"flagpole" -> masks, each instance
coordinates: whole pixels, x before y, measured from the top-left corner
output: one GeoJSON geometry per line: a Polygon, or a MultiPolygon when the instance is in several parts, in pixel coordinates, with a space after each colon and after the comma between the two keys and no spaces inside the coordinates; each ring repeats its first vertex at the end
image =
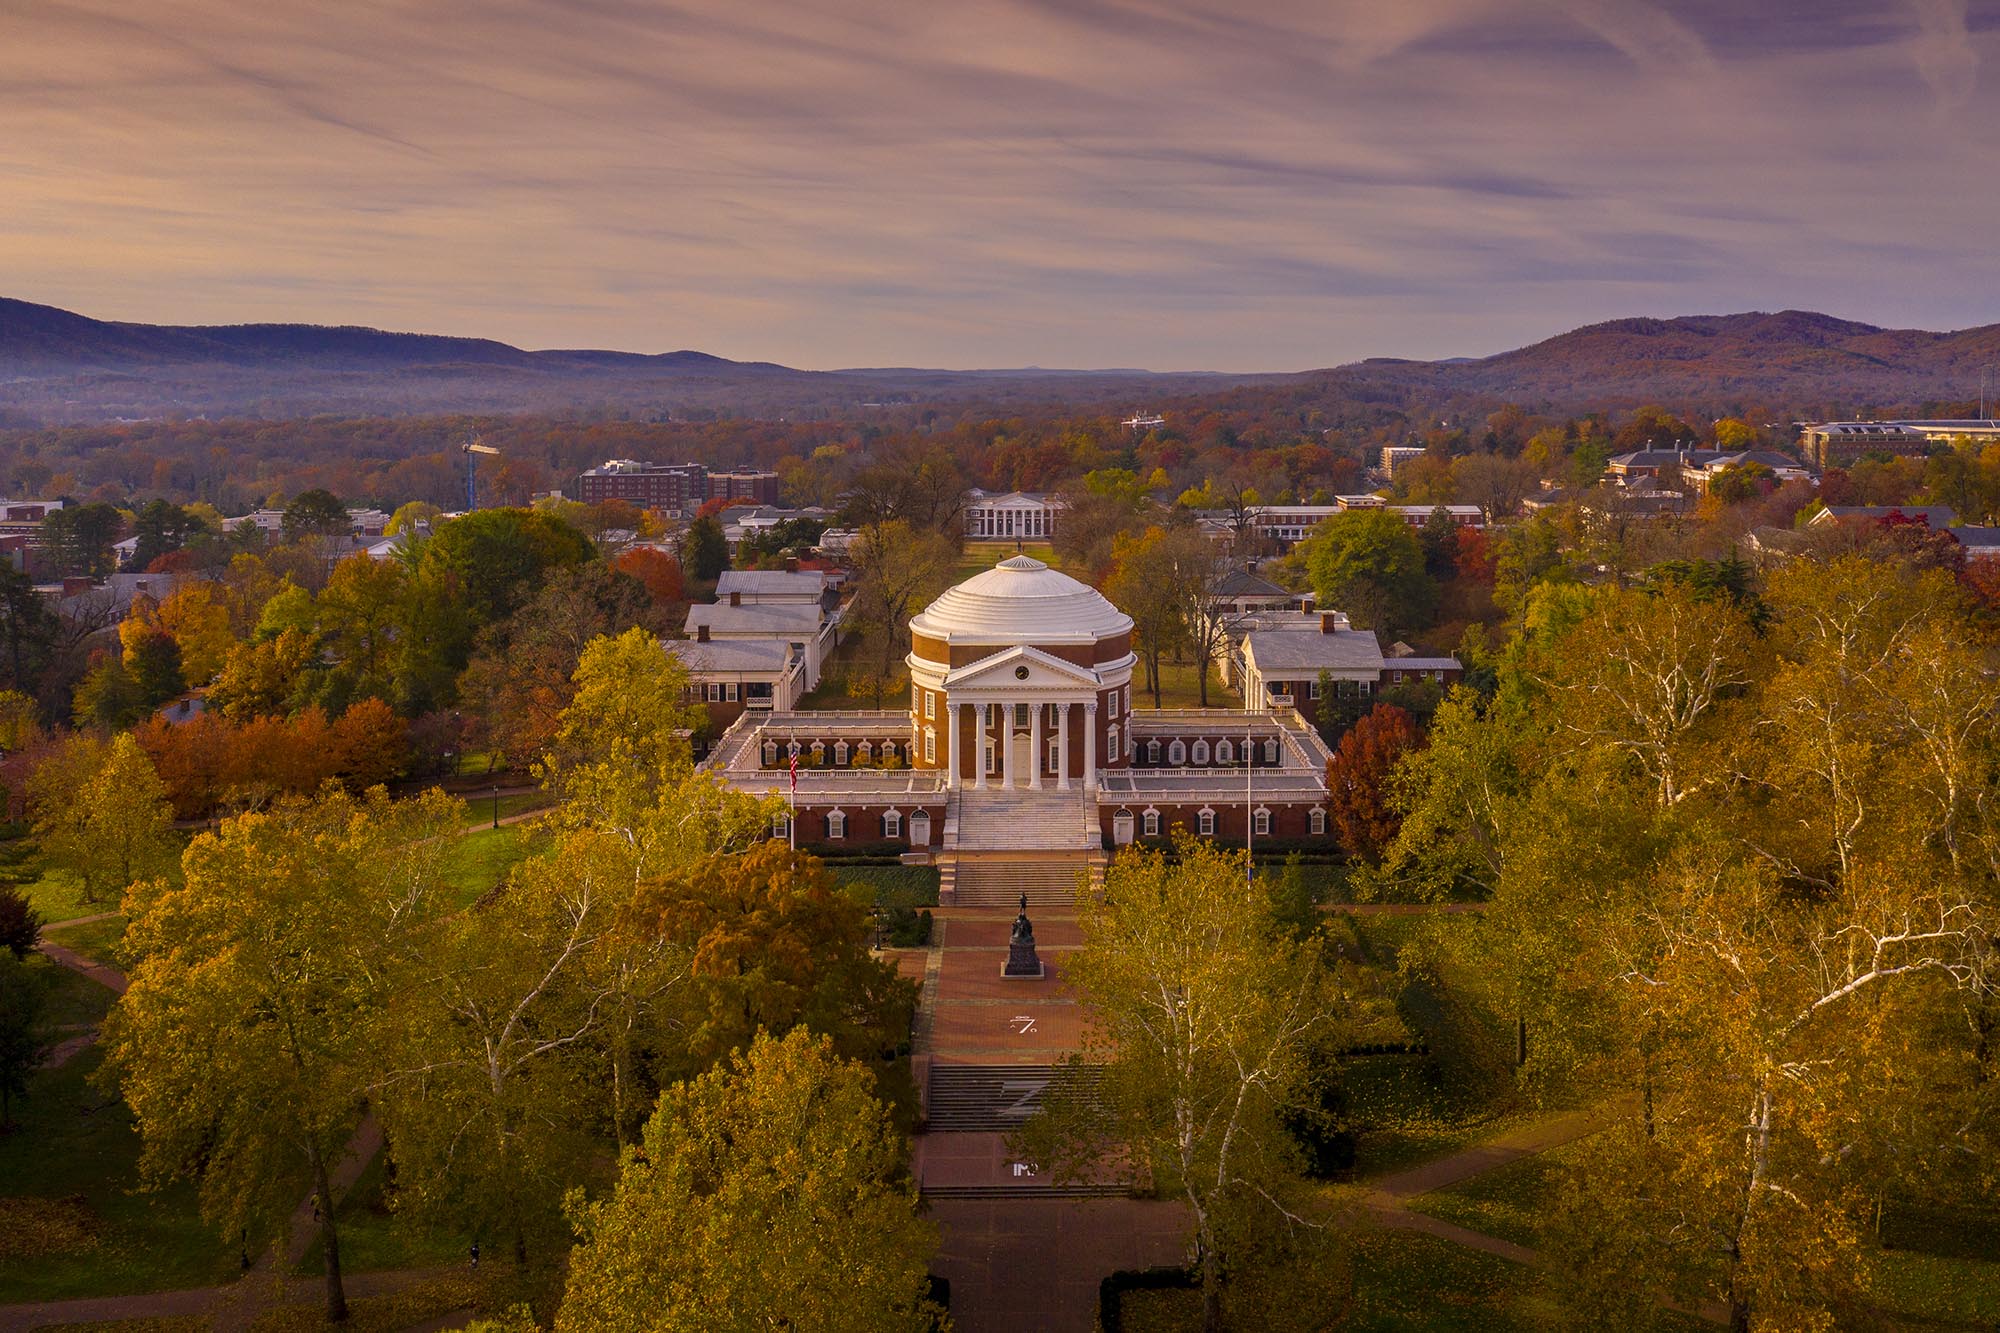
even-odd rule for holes
{"type": "Polygon", "coordinates": [[[798,745],[794,740],[790,745],[789,754],[788,842],[790,850],[796,852],[796,822],[797,766],[798,745]]]}
{"type": "Polygon", "coordinates": [[[1254,887],[1254,796],[1253,791],[1254,761],[1253,734],[1255,713],[1246,715],[1246,738],[1244,751],[1246,772],[1246,878],[1248,883],[1254,887]]]}

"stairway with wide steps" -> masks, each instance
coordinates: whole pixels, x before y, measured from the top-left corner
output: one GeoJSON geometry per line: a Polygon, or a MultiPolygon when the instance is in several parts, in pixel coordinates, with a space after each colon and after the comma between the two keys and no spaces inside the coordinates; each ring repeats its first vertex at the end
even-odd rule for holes
{"type": "Polygon", "coordinates": [[[926,1132],[1005,1132],[1019,1128],[1038,1107],[1050,1087],[1064,1083],[1088,1091],[1095,1088],[1101,1079],[1101,1070],[1039,1065],[933,1065],[930,1070],[926,1098],[926,1132]]]}
{"type": "MultiPolygon", "coordinates": [[[[1080,854],[1073,857],[1010,857],[1002,855],[958,856],[951,858],[948,872],[951,905],[958,907],[1015,907],[1025,892],[1030,906],[1062,908],[1075,904],[1079,876],[1091,873],[1090,859],[1080,854]]],[[[941,894],[948,887],[941,881],[941,894]]]]}
{"type": "Polygon", "coordinates": [[[1095,820],[1096,804],[1080,789],[960,789],[955,800],[956,838],[950,849],[966,851],[1005,851],[1029,849],[1052,851],[1090,851],[1102,848],[1102,833],[1095,820]]]}

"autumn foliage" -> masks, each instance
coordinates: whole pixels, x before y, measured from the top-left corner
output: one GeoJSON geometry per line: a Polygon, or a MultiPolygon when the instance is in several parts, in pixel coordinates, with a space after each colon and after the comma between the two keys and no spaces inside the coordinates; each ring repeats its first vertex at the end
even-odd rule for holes
{"type": "Polygon", "coordinates": [[[1349,853],[1374,863],[1395,837],[1402,820],[1389,801],[1388,778],[1404,754],[1421,744],[1421,737],[1412,714],[1395,705],[1379,704],[1346,733],[1341,741],[1329,775],[1329,804],[1338,841],[1349,853]]]}
{"type": "Polygon", "coordinates": [[[265,715],[236,722],[212,712],[178,723],[157,716],[140,725],[134,733],[160,775],[178,819],[198,819],[230,806],[256,807],[281,794],[310,794],[331,778],[356,793],[398,776],[407,764],[407,749],[403,723],[377,698],[359,701],[331,722],[316,706],[289,718],[265,715]]]}

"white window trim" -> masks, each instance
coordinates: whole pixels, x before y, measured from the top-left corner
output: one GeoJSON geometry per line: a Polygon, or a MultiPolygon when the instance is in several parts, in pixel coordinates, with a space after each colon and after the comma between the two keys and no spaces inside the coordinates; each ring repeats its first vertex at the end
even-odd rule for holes
{"type": "Polygon", "coordinates": [[[1215,750],[1215,761],[1220,764],[1234,764],[1234,747],[1232,742],[1226,738],[1217,742],[1215,750]]]}
{"type": "Polygon", "coordinates": [[[1155,738],[1147,741],[1147,763],[1152,764],[1159,764],[1161,756],[1161,749],[1160,742],[1155,738]]]}
{"type": "Polygon", "coordinates": [[[850,749],[848,744],[844,739],[837,742],[834,747],[834,761],[836,765],[846,765],[850,758],[850,749]]]}
{"type": "Polygon", "coordinates": [[[936,714],[936,692],[927,690],[923,694],[923,709],[924,717],[928,720],[935,720],[936,714]]]}
{"type": "Polygon", "coordinates": [[[829,840],[837,840],[844,839],[846,828],[846,815],[839,808],[827,812],[827,836],[829,840]]]}
{"type": "Polygon", "coordinates": [[[1316,836],[1323,836],[1326,830],[1326,813],[1323,807],[1313,806],[1309,813],[1309,828],[1311,833],[1316,836]]]}
{"type": "Polygon", "coordinates": [[[1157,808],[1149,807],[1141,812],[1143,836],[1156,837],[1160,835],[1161,829],[1161,814],[1157,808]]]}
{"type": "Polygon", "coordinates": [[[920,808],[912,812],[907,824],[908,832],[907,837],[913,846],[927,846],[930,840],[931,828],[931,820],[928,812],[920,808]],[[920,841],[918,835],[920,820],[922,836],[920,841]]]}
{"type": "Polygon", "coordinates": [[[1183,766],[1187,760],[1187,752],[1186,747],[1180,739],[1176,738],[1171,743],[1168,750],[1168,763],[1172,766],[1183,766]]]}
{"type": "Polygon", "coordinates": [[[902,836],[903,822],[901,812],[891,807],[882,813],[882,835],[885,839],[890,838],[896,838],[902,836]]]}
{"type": "Polygon", "coordinates": [[[1257,836],[1270,836],[1272,825],[1272,813],[1268,808],[1260,806],[1253,811],[1253,827],[1257,836]]]}
{"type": "Polygon", "coordinates": [[[734,682],[727,682],[724,687],[724,697],[726,702],[739,702],[740,690],[738,683],[734,682]]]}
{"type": "Polygon", "coordinates": [[[925,762],[934,764],[936,760],[935,731],[926,727],[923,736],[923,753],[925,762]]]}
{"type": "Polygon", "coordinates": [[[1205,837],[1215,837],[1217,827],[1216,812],[1213,808],[1204,806],[1198,813],[1198,821],[1197,830],[1199,835],[1205,837]]]}
{"type": "Polygon", "coordinates": [[[1207,740],[1205,738],[1196,740],[1190,752],[1190,762],[1196,765],[1206,765],[1210,760],[1210,750],[1207,740]]]}

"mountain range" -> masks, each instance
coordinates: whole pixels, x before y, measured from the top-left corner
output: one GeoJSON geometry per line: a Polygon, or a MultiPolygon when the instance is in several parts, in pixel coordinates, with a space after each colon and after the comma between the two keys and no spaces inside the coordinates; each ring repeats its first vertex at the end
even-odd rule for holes
{"type": "Polygon", "coordinates": [[[1345,400],[1410,406],[1509,400],[1538,410],[1583,409],[1650,401],[1723,410],[1743,401],[1797,408],[1904,411],[1977,397],[1985,368],[2000,363],[2000,324],[1944,333],[1879,327],[1804,311],[1611,320],[1493,356],[1432,361],[1374,359],[1321,371],[1256,375],[1097,370],[952,371],[911,368],[806,371],[685,350],[654,355],[602,350],[526,350],[493,340],[301,324],[170,326],[101,321],[49,306],[0,298],[0,422],[21,425],[167,416],[544,412],[612,408],[657,414],[782,415],[946,402],[1019,410],[1035,405],[1082,408],[1180,401],[1225,391],[1269,389],[1322,405],[1345,400]]]}

